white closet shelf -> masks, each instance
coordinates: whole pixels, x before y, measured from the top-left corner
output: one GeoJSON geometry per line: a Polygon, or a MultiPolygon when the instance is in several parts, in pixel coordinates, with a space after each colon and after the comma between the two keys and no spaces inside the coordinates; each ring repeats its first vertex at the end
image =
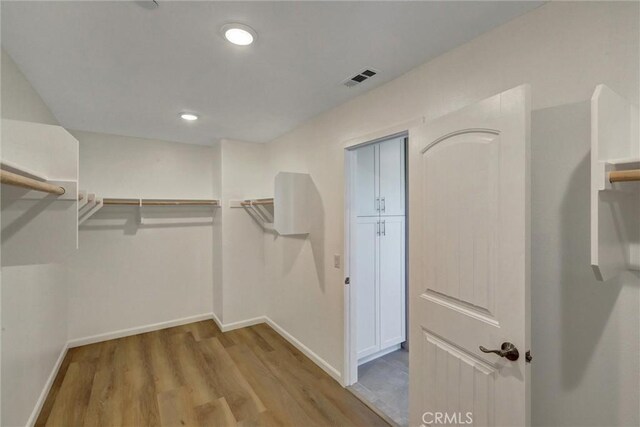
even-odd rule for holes
{"type": "MultiPolygon", "coordinates": [[[[147,206],[174,206],[208,206],[214,208],[220,207],[220,201],[216,199],[156,199],[134,198],[97,198],[95,194],[81,191],[78,196],[79,205],[78,206],[78,224],[79,226],[105,206],[134,206],[139,208],[147,206]]],[[[138,209],[138,224],[143,224],[144,220],[140,209],[138,209]]]]}
{"type": "Polygon", "coordinates": [[[612,165],[623,166],[636,167],[640,166],[640,157],[632,157],[628,158],[612,159],[607,160],[607,164],[608,163],[612,165]]]}
{"type": "Polygon", "coordinates": [[[229,208],[244,208],[252,206],[274,206],[274,198],[260,198],[258,199],[231,200],[229,202],[229,208]]]}
{"type": "Polygon", "coordinates": [[[591,264],[596,278],[601,281],[609,280],[624,270],[640,270],[640,198],[640,142],[638,116],[638,106],[631,103],[604,85],[597,85],[591,101],[591,264]]]}

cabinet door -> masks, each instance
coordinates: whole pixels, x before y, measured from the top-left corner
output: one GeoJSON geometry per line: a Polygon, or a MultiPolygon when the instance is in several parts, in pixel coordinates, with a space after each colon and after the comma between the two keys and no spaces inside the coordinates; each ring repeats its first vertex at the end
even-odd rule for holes
{"type": "Polygon", "coordinates": [[[378,184],[378,160],[377,155],[378,147],[377,143],[356,149],[356,186],[355,190],[356,206],[356,216],[375,216],[379,215],[378,209],[379,207],[378,195],[379,191],[378,184]]]}
{"type": "Polygon", "coordinates": [[[361,217],[356,219],[355,232],[355,256],[353,262],[352,286],[356,287],[357,346],[357,357],[361,358],[374,353],[379,349],[379,330],[378,326],[379,318],[377,307],[378,307],[378,239],[379,221],[377,217],[361,217]]]}
{"type": "Polygon", "coordinates": [[[379,186],[380,208],[380,215],[405,215],[405,137],[401,137],[379,143],[379,186]]]}
{"type": "Polygon", "coordinates": [[[405,251],[405,217],[381,217],[381,231],[379,239],[379,274],[380,350],[405,341],[405,251]]]}

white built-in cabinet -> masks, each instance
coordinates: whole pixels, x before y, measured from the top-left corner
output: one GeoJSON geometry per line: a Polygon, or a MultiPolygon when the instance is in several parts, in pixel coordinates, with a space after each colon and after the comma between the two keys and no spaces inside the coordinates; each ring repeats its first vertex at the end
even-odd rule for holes
{"type": "Polygon", "coordinates": [[[366,146],[356,149],[356,213],[357,217],[366,216],[391,215],[405,215],[405,171],[404,138],[397,138],[366,146]]]}
{"type": "Polygon", "coordinates": [[[355,149],[355,184],[354,188],[355,214],[353,218],[353,284],[356,288],[357,356],[361,363],[370,360],[405,341],[406,332],[405,317],[405,137],[399,137],[355,149]]]}

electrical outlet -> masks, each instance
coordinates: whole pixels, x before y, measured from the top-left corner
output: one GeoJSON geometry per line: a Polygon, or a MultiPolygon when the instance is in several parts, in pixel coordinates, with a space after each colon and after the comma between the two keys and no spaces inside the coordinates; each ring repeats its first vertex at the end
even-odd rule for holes
{"type": "Polygon", "coordinates": [[[337,270],[338,269],[341,267],[341,258],[339,254],[334,254],[334,266],[337,270]]]}

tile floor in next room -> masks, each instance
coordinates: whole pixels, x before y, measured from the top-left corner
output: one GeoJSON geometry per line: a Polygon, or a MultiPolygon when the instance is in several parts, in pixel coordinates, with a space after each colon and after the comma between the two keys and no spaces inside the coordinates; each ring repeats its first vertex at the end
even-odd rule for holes
{"type": "Polygon", "coordinates": [[[408,426],[408,400],[409,387],[408,364],[408,351],[401,349],[361,365],[358,369],[358,381],[351,388],[357,395],[388,417],[399,426],[408,426]]]}

